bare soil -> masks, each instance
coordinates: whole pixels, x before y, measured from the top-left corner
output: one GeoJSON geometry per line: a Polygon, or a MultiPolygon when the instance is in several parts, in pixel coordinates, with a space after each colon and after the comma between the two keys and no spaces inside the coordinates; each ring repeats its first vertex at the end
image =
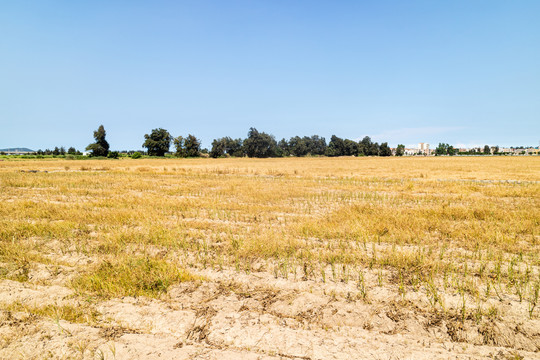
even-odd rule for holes
{"type": "MultiPolygon", "coordinates": [[[[499,302],[500,316],[479,322],[430,309],[424,294],[412,292],[400,297],[390,285],[380,287],[372,284],[376,279],[367,274],[366,280],[370,287],[370,293],[363,299],[354,282],[318,282],[309,280],[276,278],[267,271],[245,273],[232,270],[190,269],[207,280],[199,283],[185,283],[174,286],[160,299],[126,297],[119,299],[89,302],[66,286],[70,276],[70,266],[52,269],[42,266],[30,271],[28,282],[0,281],[0,303],[7,305],[15,303],[23,306],[17,310],[1,310],[0,315],[0,359],[73,359],[337,359],[540,359],[540,321],[524,318],[520,303],[499,302]],[[47,306],[89,306],[99,314],[94,322],[73,323],[50,316],[36,316],[32,309],[47,306]]],[[[459,303],[457,295],[445,294],[449,308],[459,303]]]]}

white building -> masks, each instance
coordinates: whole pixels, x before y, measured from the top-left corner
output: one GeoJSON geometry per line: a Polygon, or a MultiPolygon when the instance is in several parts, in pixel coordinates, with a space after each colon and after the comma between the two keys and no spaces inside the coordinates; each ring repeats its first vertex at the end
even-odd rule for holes
{"type": "Polygon", "coordinates": [[[419,143],[418,148],[421,153],[426,155],[430,155],[429,143],[419,143]]]}

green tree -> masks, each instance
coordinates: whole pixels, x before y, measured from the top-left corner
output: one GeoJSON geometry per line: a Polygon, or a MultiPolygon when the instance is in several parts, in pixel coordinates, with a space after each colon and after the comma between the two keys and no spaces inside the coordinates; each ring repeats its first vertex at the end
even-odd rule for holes
{"type": "Polygon", "coordinates": [[[175,156],[178,157],[186,157],[187,155],[186,149],[185,146],[185,140],[183,136],[179,136],[173,139],[173,144],[175,148],[175,156]]]}
{"type": "Polygon", "coordinates": [[[267,134],[263,132],[259,132],[254,128],[250,128],[248,135],[243,144],[244,151],[248,157],[252,157],[265,158],[269,157],[273,157],[277,155],[277,144],[275,138],[271,135],[267,134]]]}
{"type": "Polygon", "coordinates": [[[390,156],[392,155],[392,151],[390,147],[389,147],[387,142],[383,142],[385,143],[381,143],[379,151],[379,155],[382,156],[390,156]]]}
{"type": "Polygon", "coordinates": [[[210,157],[216,158],[221,157],[226,155],[230,156],[239,157],[243,157],[242,143],[242,139],[233,139],[229,137],[224,137],[222,138],[214,139],[212,143],[212,148],[210,152],[210,157]]]}
{"type": "Polygon", "coordinates": [[[100,125],[98,129],[94,133],[94,138],[96,142],[88,145],[86,148],[86,150],[92,151],[91,156],[107,156],[109,151],[109,144],[105,138],[106,136],[106,132],[103,126],[104,125],[100,125]]]}
{"type": "Polygon", "coordinates": [[[242,157],[246,154],[244,154],[243,145],[243,141],[241,138],[233,139],[227,136],[226,141],[226,151],[230,156],[237,157],[242,157]]]}
{"type": "Polygon", "coordinates": [[[371,138],[368,136],[366,136],[360,141],[359,146],[359,154],[362,154],[368,156],[378,156],[380,151],[380,147],[378,143],[376,142],[372,142],[371,138]]]}
{"type": "Polygon", "coordinates": [[[165,153],[169,151],[170,144],[172,139],[172,137],[168,131],[159,127],[158,129],[153,129],[150,134],[144,134],[145,141],[142,146],[147,148],[148,155],[153,156],[164,156],[165,153]]]}
{"type": "Polygon", "coordinates": [[[343,143],[344,145],[344,154],[342,155],[351,156],[357,156],[359,153],[359,147],[358,143],[354,141],[349,139],[345,139],[343,143]]]}
{"type": "Polygon", "coordinates": [[[326,150],[326,155],[331,157],[336,156],[343,156],[345,153],[345,145],[344,140],[340,138],[333,134],[326,150]]]}
{"type": "Polygon", "coordinates": [[[304,137],[304,139],[307,145],[308,149],[308,153],[312,155],[324,155],[326,151],[327,146],[325,138],[317,135],[314,135],[310,137],[304,137]]]}
{"type": "Polygon", "coordinates": [[[487,155],[491,154],[491,150],[489,146],[490,145],[485,145],[484,148],[483,152],[485,152],[483,153],[487,155]]]}
{"type": "Polygon", "coordinates": [[[448,144],[444,143],[439,143],[439,144],[435,150],[435,155],[437,156],[444,155],[448,155],[452,156],[457,154],[459,150],[448,144]]]}
{"type": "Polygon", "coordinates": [[[402,144],[398,144],[397,148],[396,149],[396,156],[403,156],[405,152],[405,146],[402,144]]]}
{"type": "Polygon", "coordinates": [[[288,141],[284,138],[277,143],[277,151],[276,155],[279,157],[281,157],[290,156],[289,145],[288,141]]]}
{"type": "Polygon", "coordinates": [[[444,143],[439,143],[436,149],[435,150],[435,155],[438,156],[443,155],[447,155],[448,153],[448,151],[449,145],[444,143]]]}
{"type": "Polygon", "coordinates": [[[380,147],[378,143],[377,142],[373,142],[371,145],[369,153],[370,156],[379,156],[380,154],[380,147]]]}
{"type": "Polygon", "coordinates": [[[212,148],[210,152],[210,157],[214,158],[218,158],[224,156],[226,151],[226,143],[225,138],[221,138],[217,139],[214,139],[212,143],[212,148]]]}
{"type": "Polygon", "coordinates": [[[288,144],[289,146],[289,152],[293,155],[299,157],[307,155],[309,151],[308,145],[305,138],[300,138],[299,136],[295,136],[290,139],[288,144]]]}
{"type": "Polygon", "coordinates": [[[200,155],[200,150],[201,144],[199,139],[198,139],[193,135],[189,134],[186,138],[184,142],[184,145],[187,157],[199,157],[200,155]]]}

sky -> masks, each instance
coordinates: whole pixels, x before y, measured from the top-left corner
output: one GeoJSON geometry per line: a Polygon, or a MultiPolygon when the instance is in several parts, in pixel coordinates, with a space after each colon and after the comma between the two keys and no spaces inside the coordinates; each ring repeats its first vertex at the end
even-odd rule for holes
{"type": "Polygon", "coordinates": [[[35,150],[63,146],[82,150],[93,140],[93,132],[103,123],[112,150],[142,149],[145,134],[156,128],[165,128],[174,136],[193,134],[202,140],[203,147],[210,147],[213,139],[225,136],[245,138],[250,127],[275,135],[276,139],[318,134],[329,140],[332,135],[356,140],[369,135],[374,141],[411,146],[420,142],[452,144],[456,146],[496,145],[503,146],[539,146],[540,132],[540,1],[459,0],[451,1],[389,1],[246,0],[140,1],[136,0],[36,1],[2,1],[0,7],[0,148],[27,147],[35,150]]]}

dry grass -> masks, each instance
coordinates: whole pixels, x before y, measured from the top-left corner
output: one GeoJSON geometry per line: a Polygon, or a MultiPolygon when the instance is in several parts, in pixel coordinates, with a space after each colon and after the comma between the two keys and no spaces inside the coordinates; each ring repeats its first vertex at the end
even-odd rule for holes
{"type": "Polygon", "coordinates": [[[99,316],[99,313],[89,305],[84,305],[78,304],[77,306],[69,305],[55,305],[51,304],[40,306],[31,306],[18,302],[8,304],[0,304],[0,310],[12,312],[21,312],[31,316],[43,317],[50,318],[57,321],[60,320],[65,320],[74,323],[84,323],[93,324],[99,316]]]}
{"type": "Polygon", "coordinates": [[[188,281],[193,281],[198,278],[192,275],[185,270],[179,269],[173,265],[165,261],[146,257],[127,257],[115,262],[104,261],[96,267],[92,269],[87,273],[77,278],[72,282],[72,286],[79,292],[85,292],[95,294],[105,298],[110,298],[126,296],[140,296],[155,297],[167,291],[171,284],[188,281]]]}
{"type": "Polygon", "coordinates": [[[483,304],[496,297],[518,299],[529,304],[527,316],[534,317],[538,309],[540,228],[540,157],[484,157],[480,158],[384,158],[226,159],[69,161],[64,160],[4,161],[0,163],[0,275],[25,281],[24,271],[38,263],[54,263],[59,257],[83,255],[96,260],[94,265],[82,266],[72,285],[76,290],[108,298],[129,295],[159,296],[173,283],[196,280],[185,268],[233,268],[239,271],[265,270],[279,277],[341,282],[356,281],[362,298],[369,299],[370,290],[364,280],[364,270],[374,273],[380,286],[389,286],[404,297],[410,292],[423,291],[436,312],[446,309],[441,292],[462,294],[464,318],[473,314],[471,303],[483,304]]]}

